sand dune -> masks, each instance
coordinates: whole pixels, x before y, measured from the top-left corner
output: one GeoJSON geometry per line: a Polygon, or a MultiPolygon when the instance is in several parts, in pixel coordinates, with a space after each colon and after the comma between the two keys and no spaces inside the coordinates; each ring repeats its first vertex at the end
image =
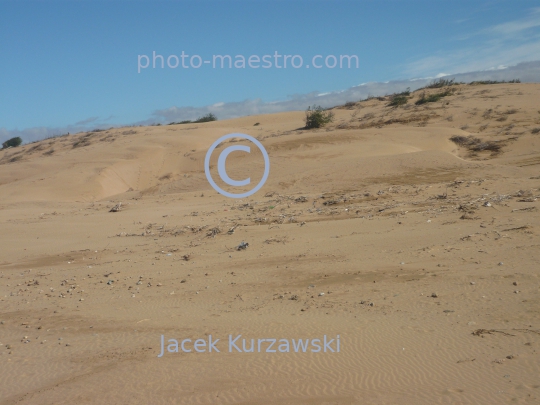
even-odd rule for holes
{"type": "MultiPolygon", "coordinates": [[[[198,124],[124,128],[59,137],[0,152],[0,216],[2,243],[0,262],[0,360],[0,404],[158,404],[162,403],[247,404],[534,404],[540,401],[538,346],[540,342],[539,260],[540,134],[540,84],[500,84],[481,86],[456,85],[453,94],[437,102],[416,106],[417,91],[406,107],[390,108],[387,100],[374,99],[334,108],[336,120],[324,129],[303,130],[304,112],[279,113],[198,124]],[[219,136],[235,132],[256,136],[270,154],[270,178],[257,194],[242,200],[226,198],[212,189],[204,174],[204,158],[209,147],[219,136]],[[340,352],[265,352],[227,352],[228,334],[253,339],[317,339],[340,336],[340,352]],[[166,353],[159,359],[161,334],[167,339],[221,338],[221,353],[166,353]],[[234,249],[243,241],[250,243],[246,249],[234,249]],[[119,202],[120,212],[108,212],[119,202]]],[[[231,154],[226,164],[230,177],[258,182],[264,169],[260,152],[231,154]]],[[[211,172],[216,176],[217,152],[211,161],[211,172]]]]}

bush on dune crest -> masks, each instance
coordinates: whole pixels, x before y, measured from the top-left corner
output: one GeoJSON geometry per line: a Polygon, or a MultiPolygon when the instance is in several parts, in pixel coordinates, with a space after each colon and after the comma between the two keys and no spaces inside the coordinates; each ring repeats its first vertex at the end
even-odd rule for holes
{"type": "Polygon", "coordinates": [[[410,96],[410,88],[407,88],[407,90],[403,92],[399,93],[392,94],[390,97],[389,95],[390,101],[387,105],[387,106],[396,107],[407,104],[409,96],[410,96]]]}
{"type": "Polygon", "coordinates": [[[22,143],[22,139],[19,137],[15,137],[6,141],[2,144],[2,148],[5,149],[11,147],[16,147],[21,145],[22,143]]]}
{"type": "Polygon", "coordinates": [[[440,100],[442,98],[452,94],[452,91],[448,90],[446,90],[446,91],[438,93],[436,93],[428,95],[424,92],[421,96],[419,100],[417,100],[415,104],[419,105],[431,102],[436,102],[440,100]]]}
{"type": "Polygon", "coordinates": [[[504,84],[521,83],[520,79],[516,79],[507,81],[503,80],[499,81],[495,80],[491,80],[475,81],[470,82],[469,85],[473,86],[477,85],[481,85],[500,84],[504,84]]]}
{"type": "Polygon", "coordinates": [[[199,123],[215,121],[217,120],[217,118],[213,113],[209,113],[201,117],[194,121],[195,123],[199,123]]]}
{"type": "Polygon", "coordinates": [[[197,123],[201,123],[215,121],[217,120],[217,118],[213,113],[209,113],[205,115],[200,117],[196,120],[195,121],[189,120],[185,120],[178,122],[172,122],[167,125],[171,125],[182,124],[197,123]]]}
{"type": "Polygon", "coordinates": [[[425,89],[429,89],[440,88],[457,85],[466,84],[462,82],[455,82],[455,79],[448,79],[440,78],[440,79],[432,81],[431,83],[418,90],[425,89]]]}
{"type": "Polygon", "coordinates": [[[320,106],[313,105],[313,107],[309,107],[306,111],[305,125],[305,129],[320,128],[327,124],[332,122],[334,119],[334,113],[330,111],[326,111],[320,106]]]}

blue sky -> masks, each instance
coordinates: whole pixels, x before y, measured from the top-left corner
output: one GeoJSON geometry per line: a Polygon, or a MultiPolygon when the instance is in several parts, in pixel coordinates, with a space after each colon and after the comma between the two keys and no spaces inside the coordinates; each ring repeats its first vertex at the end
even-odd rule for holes
{"type": "Polygon", "coordinates": [[[19,134],[27,141],[65,132],[138,123],[164,122],[195,118],[206,111],[215,111],[220,118],[287,109],[303,109],[319,94],[343,91],[367,82],[390,82],[405,88],[403,80],[494,69],[540,59],[540,6],[537,1],[452,1],[448,0],[412,1],[329,1],[200,0],[192,1],[0,1],[0,141],[19,134]],[[186,54],[211,60],[213,54],[245,55],[286,54],[302,56],[306,66],[314,55],[358,55],[359,68],[325,68],[213,69],[209,64],[197,69],[148,68],[137,71],[138,55],[152,55],[153,51],[164,56],[186,54]]]}

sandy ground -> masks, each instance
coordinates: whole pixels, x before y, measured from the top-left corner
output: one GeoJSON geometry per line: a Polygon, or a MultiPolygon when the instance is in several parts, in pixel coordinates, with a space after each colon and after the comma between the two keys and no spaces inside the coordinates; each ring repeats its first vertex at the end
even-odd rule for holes
{"type": "MultiPolygon", "coordinates": [[[[19,404],[540,404],[539,196],[540,175],[540,93],[538,83],[475,86],[455,86],[453,94],[437,102],[416,106],[417,91],[405,107],[389,108],[385,100],[374,99],[333,109],[337,121],[322,130],[303,130],[303,111],[197,124],[124,128],[55,138],[0,152],[0,405],[19,404]],[[204,157],[211,144],[222,135],[236,131],[258,138],[270,154],[270,177],[260,192],[242,200],[223,197],[211,188],[204,175],[204,157]],[[326,351],[293,350],[292,341],[322,339],[335,339],[326,351]],[[210,334],[221,352],[194,351],[194,340],[208,341],[210,334]],[[479,141],[458,143],[450,137],[473,135],[479,141]],[[237,337],[240,350],[229,351],[229,335],[237,337]],[[281,338],[290,344],[289,352],[277,350],[281,338]],[[254,352],[243,352],[242,338],[248,346],[254,338],[254,352]],[[160,358],[162,334],[167,344],[160,358]],[[122,204],[119,212],[109,212],[118,202],[122,204]]],[[[250,177],[254,185],[263,174],[262,155],[233,152],[227,162],[228,174],[235,179],[250,177]]],[[[221,145],[213,156],[211,170],[216,177],[217,153],[227,145],[221,145]]]]}

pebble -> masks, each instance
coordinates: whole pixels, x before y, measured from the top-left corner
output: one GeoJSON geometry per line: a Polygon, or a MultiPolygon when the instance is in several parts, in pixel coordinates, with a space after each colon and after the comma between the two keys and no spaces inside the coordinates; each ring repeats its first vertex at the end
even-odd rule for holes
{"type": "Polygon", "coordinates": [[[474,285],[477,283],[473,282],[470,282],[470,285],[474,285]]]}
{"type": "Polygon", "coordinates": [[[324,296],[324,293],[322,292],[317,295],[319,296],[324,296]]]}
{"type": "Polygon", "coordinates": [[[438,296],[438,294],[434,292],[434,293],[431,294],[432,299],[433,298],[437,298],[438,296]]]}
{"type": "Polygon", "coordinates": [[[515,286],[519,285],[518,284],[517,281],[514,281],[513,284],[515,286]]]}
{"type": "Polygon", "coordinates": [[[502,262],[499,262],[498,265],[501,266],[505,263],[502,262]]]}

